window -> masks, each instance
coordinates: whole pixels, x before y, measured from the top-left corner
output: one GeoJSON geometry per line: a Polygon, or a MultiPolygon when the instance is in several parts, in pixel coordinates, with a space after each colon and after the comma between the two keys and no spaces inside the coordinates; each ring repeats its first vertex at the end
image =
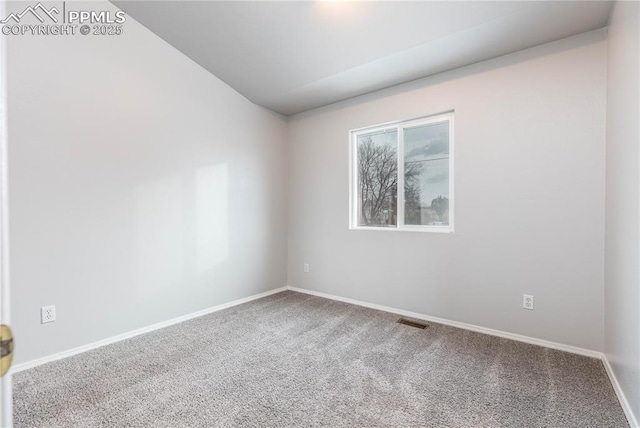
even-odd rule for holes
{"type": "Polygon", "coordinates": [[[350,151],[351,163],[350,225],[352,229],[396,230],[453,232],[453,112],[429,117],[351,131],[350,151]]]}

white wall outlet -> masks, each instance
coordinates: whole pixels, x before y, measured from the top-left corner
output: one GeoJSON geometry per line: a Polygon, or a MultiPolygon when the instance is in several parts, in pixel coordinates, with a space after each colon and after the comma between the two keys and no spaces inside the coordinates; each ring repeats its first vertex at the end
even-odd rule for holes
{"type": "Polygon", "coordinates": [[[527,294],[523,295],[523,307],[524,309],[533,310],[534,308],[534,296],[532,295],[525,295],[527,294]]]}
{"type": "Polygon", "coordinates": [[[309,263],[304,263],[303,265],[303,269],[304,273],[309,273],[310,271],[309,263]]]}
{"type": "Polygon", "coordinates": [[[56,314],[55,305],[51,306],[46,306],[41,308],[41,323],[43,324],[53,322],[56,320],[56,314]]]}

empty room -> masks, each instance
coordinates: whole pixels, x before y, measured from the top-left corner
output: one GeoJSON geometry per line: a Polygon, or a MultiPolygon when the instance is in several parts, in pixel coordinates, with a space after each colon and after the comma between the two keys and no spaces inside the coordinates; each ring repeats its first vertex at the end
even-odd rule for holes
{"type": "Polygon", "coordinates": [[[640,428],[640,1],[171,1],[167,0],[57,1],[19,0],[0,2],[0,427],[211,427],[640,428]]]}

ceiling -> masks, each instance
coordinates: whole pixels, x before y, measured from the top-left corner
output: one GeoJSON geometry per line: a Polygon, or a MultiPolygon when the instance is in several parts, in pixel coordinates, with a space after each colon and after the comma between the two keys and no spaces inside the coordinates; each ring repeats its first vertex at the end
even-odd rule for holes
{"type": "Polygon", "coordinates": [[[257,2],[237,1],[111,1],[118,7],[253,102],[287,116],[377,90],[606,26],[611,8],[611,2],[589,1],[497,1],[400,2],[360,1],[257,2]]]}

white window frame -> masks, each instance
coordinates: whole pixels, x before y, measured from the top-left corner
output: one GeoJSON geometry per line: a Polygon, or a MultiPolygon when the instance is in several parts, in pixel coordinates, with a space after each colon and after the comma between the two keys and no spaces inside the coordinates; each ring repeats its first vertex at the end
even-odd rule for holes
{"type": "Polygon", "coordinates": [[[455,200],[454,195],[454,140],[454,111],[447,112],[408,120],[398,121],[351,130],[349,134],[349,229],[354,230],[422,232],[454,233],[455,200]],[[405,225],[404,210],[405,199],[404,190],[404,129],[418,126],[449,121],[449,225],[405,225]],[[398,184],[397,207],[397,227],[358,226],[358,159],[357,140],[360,135],[386,131],[397,130],[398,184]]]}

